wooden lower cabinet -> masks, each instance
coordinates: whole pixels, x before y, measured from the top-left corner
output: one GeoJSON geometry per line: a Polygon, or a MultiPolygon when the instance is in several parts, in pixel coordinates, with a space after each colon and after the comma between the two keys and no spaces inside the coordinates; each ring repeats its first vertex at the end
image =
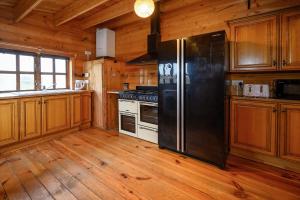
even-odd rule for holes
{"type": "Polygon", "coordinates": [[[276,151],[277,119],[277,107],[276,103],[257,102],[247,101],[233,100],[231,103],[231,147],[239,148],[250,151],[255,152],[261,153],[269,155],[276,155],[276,151]]]}
{"type": "Polygon", "coordinates": [[[81,95],[79,94],[73,94],[75,95],[71,95],[71,100],[70,104],[71,108],[71,127],[74,128],[72,127],[77,127],[81,125],[81,95]]]}
{"type": "Polygon", "coordinates": [[[18,100],[1,100],[0,103],[0,146],[1,146],[13,143],[18,141],[19,139],[18,114],[18,100]]]}
{"type": "Polygon", "coordinates": [[[292,161],[296,161],[300,163],[300,104],[281,104],[280,107],[280,138],[279,136],[280,142],[280,151],[279,156],[283,159],[291,160],[292,161]]]}
{"type": "Polygon", "coordinates": [[[70,128],[70,112],[69,95],[60,95],[58,96],[54,96],[44,97],[42,98],[43,106],[43,135],[44,135],[65,130],[70,128]]]}
{"type": "Polygon", "coordinates": [[[36,97],[38,98],[29,98],[21,99],[20,102],[20,140],[25,140],[36,137],[41,136],[41,127],[42,111],[41,106],[42,101],[40,97],[36,97]]]}
{"type": "Polygon", "coordinates": [[[84,124],[90,123],[92,119],[91,118],[91,93],[89,92],[87,93],[85,93],[81,94],[81,123],[84,124]]]}

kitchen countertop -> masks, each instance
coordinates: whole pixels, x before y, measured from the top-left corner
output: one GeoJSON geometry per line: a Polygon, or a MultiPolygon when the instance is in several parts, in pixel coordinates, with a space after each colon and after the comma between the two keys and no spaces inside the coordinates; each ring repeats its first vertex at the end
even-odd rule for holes
{"type": "Polygon", "coordinates": [[[49,96],[66,94],[70,94],[88,92],[94,92],[90,90],[48,90],[46,91],[24,91],[16,92],[0,93],[0,100],[3,99],[15,99],[29,97],[36,97],[49,96]]]}
{"type": "Polygon", "coordinates": [[[277,102],[285,103],[283,102],[292,103],[300,103],[300,100],[296,100],[282,99],[271,97],[267,98],[263,97],[256,97],[240,96],[231,96],[231,99],[244,100],[262,101],[277,102]]]}

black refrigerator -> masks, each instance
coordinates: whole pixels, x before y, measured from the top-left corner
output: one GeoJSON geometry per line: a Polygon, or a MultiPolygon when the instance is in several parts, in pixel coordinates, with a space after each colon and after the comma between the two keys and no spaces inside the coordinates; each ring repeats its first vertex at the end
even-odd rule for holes
{"type": "Polygon", "coordinates": [[[160,43],[158,55],[159,79],[159,109],[158,140],[160,148],[165,148],[179,152],[211,163],[223,168],[225,167],[228,149],[228,125],[226,116],[227,112],[228,98],[225,91],[226,85],[226,76],[228,57],[228,45],[225,32],[221,31],[202,35],[186,38],[163,42],[160,43]]]}

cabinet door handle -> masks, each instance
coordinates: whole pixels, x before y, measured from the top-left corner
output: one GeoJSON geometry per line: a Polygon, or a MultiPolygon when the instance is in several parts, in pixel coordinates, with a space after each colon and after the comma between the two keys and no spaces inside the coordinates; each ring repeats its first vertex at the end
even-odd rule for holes
{"type": "Polygon", "coordinates": [[[278,110],[275,108],[273,108],[273,112],[277,112],[278,110]]]}
{"type": "Polygon", "coordinates": [[[283,60],[282,63],[283,66],[286,66],[287,65],[287,61],[285,60],[283,60]]]}
{"type": "Polygon", "coordinates": [[[287,111],[287,109],[283,109],[280,111],[286,113],[287,111]]]}
{"type": "Polygon", "coordinates": [[[277,61],[275,60],[273,60],[273,66],[277,66],[277,61]]]}

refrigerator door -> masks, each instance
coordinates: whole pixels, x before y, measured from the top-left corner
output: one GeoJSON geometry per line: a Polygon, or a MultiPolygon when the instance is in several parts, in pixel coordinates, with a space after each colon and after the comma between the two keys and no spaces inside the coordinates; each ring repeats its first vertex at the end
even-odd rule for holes
{"type": "Polygon", "coordinates": [[[180,147],[179,142],[179,130],[180,121],[179,106],[179,75],[178,77],[179,69],[179,54],[180,52],[178,46],[180,45],[179,40],[172,40],[174,41],[161,42],[159,50],[158,63],[159,73],[158,71],[159,99],[158,122],[158,139],[159,147],[163,148],[167,148],[172,150],[179,151],[180,147]]]}
{"type": "Polygon", "coordinates": [[[224,116],[225,80],[225,75],[224,71],[225,63],[225,31],[185,39],[184,57],[185,67],[185,74],[184,78],[185,83],[184,92],[184,107],[185,141],[185,153],[195,157],[215,164],[221,167],[225,167],[226,153],[226,144],[224,116]]]}

